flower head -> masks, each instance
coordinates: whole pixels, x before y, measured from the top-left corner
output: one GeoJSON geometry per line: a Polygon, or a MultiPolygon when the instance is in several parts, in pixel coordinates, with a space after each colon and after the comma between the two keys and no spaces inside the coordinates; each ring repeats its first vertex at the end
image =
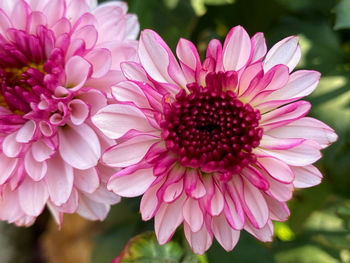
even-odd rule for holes
{"type": "Polygon", "coordinates": [[[120,69],[120,62],[126,60],[136,60],[137,37],[139,28],[136,16],[127,14],[127,5],[122,2],[111,2],[98,6],[96,0],[6,0],[0,2],[0,167],[0,219],[22,225],[30,225],[47,204],[57,221],[61,222],[63,213],[77,212],[83,216],[93,220],[104,218],[109,210],[109,205],[118,202],[120,198],[106,189],[106,182],[116,169],[106,168],[98,163],[102,151],[115,142],[102,135],[91,123],[90,116],[109,103],[111,86],[123,79],[120,69]]]}
{"type": "Polygon", "coordinates": [[[244,229],[262,241],[271,241],[273,232],[272,220],[283,221],[289,217],[289,211],[286,202],[290,199],[294,188],[312,186],[320,183],[322,175],[313,164],[321,157],[320,151],[336,140],[337,136],[331,128],[318,120],[305,116],[310,109],[310,102],[297,100],[313,92],[320,78],[319,72],[302,70],[291,73],[298,62],[301,54],[297,36],[288,37],[277,43],[267,52],[265,41],[262,33],[258,33],[251,38],[242,27],[236,26],[228,33],[223,46],[215,39],[209,43],[205,60],[201,62],[195,46],[184,38],[179,41],[176,51],[180,65],[164,41],[154,31],[146,30],[141,33],[138,52],[140,63],[127,62],[122,64],[122,71],[128,80],[120,83],[114,87],[112,93],[119,104],[109,105],[99,111],[93,118],[93,122],[107,136],[118,141],[116,145],[108,149],[102,157],[103,162],[112,167],[126,167],[114,175],[108,182],[108,188],[122,196],[130,197],[142,195],[140,211],[144,220],[155,218],[155,231],[160,245],[169,241],[178,226],[183,223],[186,237],[194,252],[202,254],[210,247],[214,236],[227,251],[232,250],[239,239],[240,231],[244,229]]]}

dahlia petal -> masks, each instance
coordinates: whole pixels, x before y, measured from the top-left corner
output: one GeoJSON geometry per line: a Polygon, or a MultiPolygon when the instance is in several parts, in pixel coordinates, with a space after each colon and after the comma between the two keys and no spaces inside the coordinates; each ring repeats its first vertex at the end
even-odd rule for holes
{"type": "Polygon", "coordinates": [[[41,25],[47,25],[47,17],[41,12],[31,12],[28,19],[28,25],[27,25],[29,33],[35,35],[37,31],[37,28],[41,25]]]}
{"type": "Polygon", "coordinates": [[[63,17],[57,21],[51,28],[51,29],[54,33],[56,37],[57,38],[62,37],[62,35],[70,33],[71,29],[71,24],[69,20],[67,18],[63,17]]]}
{"type": "Polygon", "coordinates": [[[280,138],[264,134],[261,139],[259,147],[267,149],[278,150],[287,150],[291,148],[293,148],[301,144],[305,141],[305,139],[293,138],[280,138]]]}
{"type": "Polygon", "coordinates": [[[59,206],[66,202],[70,196],[73,186],[73,181],[74,177],[73,172],[73,168],[65,162],[57,155],[55,157],[47,161],[48,169],[50,171],[45,177],[45,181],[46,181],[49,194],[51,200],[55,205],[59,206]]]}
{"type": "Polygon", "coordinates": [[[240,197],[241,203],[246,215],[251,223],[256,227],[261,228],[267,223],[268,219],[268,213],[269,215],[267,204],[260,191],[243,178],[242,179],[238,178],[233,178],[236,190],[240,197]]]}
{"type": "Polygon", "coordinates": [[[66,17],[70,18],[72,24],[74,24],[79,17],[83,14],[89,11],[89,6],[86,2],[85,0],[73,0],[75,1],[70,1],[67,7],[66,12],[66,17]]]}
{"type": "Polygon", "coordinates": [[[142,66],[137,63],[128,61],[126,62],[121,63],[121,70],[122,70],[125,77],[129,80],[151,84],[151,81],[148,79],[147,74],[142,66]]]}
{"type": "Polygon", "coordinates": [[[92,73],[91,77],[94,78],[98,78],[103,76],[108,73],[111,67],[112,63],[112,57],[111,51],[105,48],[96,48],[92,50],[84,57],[92,66],[92,73]]]}
{"type": "Polygon", "coordinates": [[[83,101],[79,99],[74,99],[68,103],[68,107],[70,111],[70,118],[73,124],[76,125],[80,125],[86,120],[89,115],[89,108],[87,104],[83,101]]]}
{"type": "Polygon", "coordinates": [[[90,168],[96,165],[100,157],[101,151],[100,147],[100,143],[96,134],[87,124],[83,124],[79,126],[75,126],[71,125],[60,129],[58,131],[60,143],[59,146],[59,150],[60,154],[64,161],[71,165],[72,167],[83,170],[90,168]]]}
{"type": "Polygon", "coordinates": [[[53,150],[44,140],[38,140],[32,144],[32,155],[34,159],[38,162],[42,162],[52,157],[55,152],[56,152],[54,148],[53,150]]]}
{"type": "Polygon", "coordinates": [[[248,66],[243,72],[240,78],[238,88],[238,92],[241,96],[251,89],[252,89],[253,84],[255,87],[256,80],[262,78],[263,74],[263,70],[261,62],[257,62],[248,66]]]}
{"type": "Polygon", "coordinates": [[[108,213],[110,207],[106,204],[96,202],[91,200],[85,196],[81,194],[79,201],[79,206],[77,212],[81,216],[90,220],[98,220],[103,221],[106,217],[108,213]]]}
{"type": "Polygon", "coordinates": [[[177,227],[182,223],[183,219],[183,215],[182,210],[185,199],[185,195],[184,194],[174,202],[169,204],[163,203],[159,208],[155,216],[154,223],[155,231],[159,244],[162,245],[168,242],[174,233],[177,227]]]}
{"type": "Polygon", "coordinates": [[[288,66],[291,73],[299,61],[301,56],[301,50],[298,42],[299,38],[294,36],[290,36],[282,40],[277,43],[270,49],[265,58],[264,63],[264,70],[265,72],[274,66],[278,64],[283,64],[288,66]]]}
{"type": "Polygon", "coordinates": [[[43,10],[43,12],[46,16],[48,20],[48,24],[50,27],[55,24],[58,20],[64,16],[66,7],[65,2],[64,0],[52,0],[48,1],[43,10]]]}
{"type": "Polygon", "coordinates": [[[153,168],[148,168],[146,169],[140,169],[131,174],[119,176],[117,172],[117,174],[111,177],[108,183],[108,189],[121,196],[126,197],[133,197],[141,195],[149,188],[156,178],[153,174],[153,168]]]}
{"type": "Polygon", "coordinates": [[[184,230],[186,238],[190,245],[194,253],[202,255],[203,254],[208,250],[212,243],[213,238],[211,234],[208,231],[205,225],[206,224],[203,224],[201,229],[200,230],[196,232],[192,232],[190,226],[186,223],[184,223],[184,230]]]}
{"type": "Polygon", "coordinates": [[[242,168],[241,175],[242,175],[252,184],[259,189],[263,190],[267,190],[269,187],[269,183],[259,171],[255,168],[251,166],[248,166],[243,169],[242,168]]]}
{"type": "Polygon", "coordinates": [[[107,136],[112,139],[116,139],[122,136],[127,132],[132,129],[141,131],[145,132],[149,131],[154,130],[150,125],[147,119],[142,111],[133,106],[127,105],[117,104],[113,104],[105,107],[99,111],[92,118],[93,123],[107,136]]]}
{"type": "Polygon", "coordinates": [[[150,108],[150,106],[144,94],[140,88],[139,86],[132,82],[128,81],[124,81],[117,84],[116,86],[112,87],[112,94],[115,99],[119,101],[125,101],[134,102],[136,106],[143,108],[150,108]]]}
{"type": "MultiPolygon", "coordinates": [[[[216,72],[223,71],[224,69],[222,55],[223,57],[222,46],[220,41],[216,39],[212,39],[208,44],[206,55],[207,59],[206,60],[208,59],[214,63],[213,68],[214,71],[216,72]]],[[[205,64],[205,62],[204,61],[203,64],[203,68],[205,64]]],[[[209,68],[211,67],[207,67],[207,69],[209,68]]]]}
{"type": "Polygon", "coordinates": [[[195,199],[198,199],[202,197],[206,194],[206,190],[204,185],[200,177],[201,176],[197,170],[193,169],[186,171],[186,175],[184,176],[185,180],[185,188],[187,195],[195,199]]]}
{"type": "Polygon", "coordinates": [[[320,79],[321,74],[319,72],[315,71],[304,70],[300,70],[291,74],[287,84],[282,88],[277,90],[268,97],[269,100],[284,100],[293,98],[298,99],[306,96],[312,93],[317,86],[320,79]]]}
{"type": "Polygon", "coordinates": [[[91,200],[98,203],[110,205],[113,205],[120,202],[121,198],[120,196],[112,192],[107,190],[105,185],[104,184],[97,188],[97,190],[92,193],[85,193],[83,194],[91,200]]]}
{"type": "Polygon", "coordinates": [[[31,151],[28,151],[25,156],[24,161],[24,163],[25,169],[27,173],[31,178],[31,179],[35,181],[39,181],[44,178],[45,174],[46,176],[47,168],[47,164],[45,161],[41,162],[37,162],[34,158],[31,151]]]}
{"type": "Polygon", "coordinates": [[[96,114],[98,110],[106,106],[107,104],[107,99],[106,97],[101,91],[93,89],[89,89],[91,90],[85,92],[81,94],[79,94],[79,98],[83,101],[89,106],[90,110],[90,114],[92,115],[96,114]]]}
{"type": "Polygon", "coordinates": [[[280,160],[272,157],[264,157],[262,158],[258,158],[258,162],[262,167],[271,177],[280,182],[285,183],[291,183],[294,179],[294,174],[290,167],[287,164],[280,160]]]}
{"type": "Polygon", "coordinates": [[[281,202],[285,202],[291,199],[292,198],[293,190],[293,184],[289,183],[291,184],[282,183],[274,179],[267,174],[266,173],[265,177],[267,181],[268,181],[270,186],[268,190],[265,191],[266,193],[275,199],[281,202]]]}
{"type": "Polygon", "coordinates": [[[85,83],[88,78],[91,74],[92,68],[91,64],[86,60],[79,56],[73,56],[66,61],[65,69],[66,77],[67,77],[65,85],[72,91],[76,91],[80,89],[85,83]]]}
{"type": "Polygon", "coordinates": [[[311,187],[317,185],[321,182],[322,178],[322,174],[321,173],[315,166],[311,165],[306,165],[308,166],[295,167],[291,167],[291,168],[295,175],[295,180],[293,181],[294,187],[299,188],[304,188],[311,187]]]}
{"type": "Polygon", "coordinates": [[[151,30],[145,30],[141,32],[138,52],[141,63],[147,72],[151,77],[157,81],[162,82],[177,84],[183,87],[186,87],[186,82],[183,74],[174,56],[169,48],[166,44],[158,34],[151,30]]]}
{"type": "Polygon", "coordinates": [[[18,159],[16,158],[8,158],[4,153],[0,153],[0,185],[3,185],[10,177],[14,171],[17,165],[18,159]]]}
{"type": "Polygon", "coordinates": [[[22,209],[27,215],[34,216],[38,216],[42,211],[48,199],[49,195],[44,181],[39,181],[35,182],[28,178],[26,178],[22,183],[18,190],[19,203],[22,209]]]}
{"type": "Polygon", "coordinates": [[[254,236],[258,239],[263,242],[270,242],[272,241],[273,233],[273,225],[271,220],[270,220],[261,228],[256,228],[248,222],[247,223],[244,228],[245,230],[254,236]]]}
{"type": "Polygon", "coordinates": [[[8,16],[4,11],[4,10],[0,8],[0,35],[4,36],[5,34],[6,36],[6,33],[8,29],[8,28],[12,27],[11,22],[8,16]]]}
{"type": "Polygon", "coordinates": [[[239,231],[232,229],[230,225],[228,224],[226,219],[223,213],[218,216],[213,217],[212,222],[212,228],[214,235],[217,240],[226,251],[230,251],[234,248],[238,241],[240,236],[240,231],[239,231]]]}
{"type": "Polygon", "coordinates": [[[320,148],[321,148],[319,144],[313,141],[305,141],[300,145],[295,147],[288,150],[278,150],[258,149],[254,149],[258,156],[271,156],[279,159],[289,165],[298,166],[303,166],[311,164],[315,162],[321,158],[320,148]]]}
{"type": "Polygon", "coordinates": [[[183,208],[183,214],[185,222],[190,226],[191,232],[198,232],[203,227],[204,219],[203,213],[199,205],[198,201],[189,197],[185,202],[183,208]]]}
{"type": "Polygon", "coordinates": [[[265,114],[263,114],[261,120],[260,125],[265,128],[264,129],[265,132],[279,127],[284,126],[305,116],[309,111],[311,107],[311,103],[304,101],[298,101],[293,103],[292,103],[274,110],[265,114]]]}
{"type": "Polygon", "coordinates": [[[54,205],[49,201],[48,200],[47,206],[50,212],[53,217],[54,221],[56,222],[59,227],[60,228],[61,228],[63,220],[63,213],[58,211],[55,205],[54,205]]]}
{"type": "Polygon", "coordinates": [[[2,151],[6,156],[11,157],[17,157],[19,153],[20,153],[22,148],[22,144],[21,144],[16,141],[16,133],[12,133],[8,135],[7,135],[3,141],[2,144],[2,151]]]}
{"type": "Polygon", "coordinates": [[[28,16],[30,9],[28,5],[25,1],[16,1],[16,3],[15,3],[10,17],[14,28],[21,30],[25,30],[27,25],[28,16]]]}
{"type": "Polygon", "coordinates": [[[129,15],[126,15],[125,35],[125,38],[128,39],[132,39],[132,40],[136,39],[140,29],[140,27],[137,16],[132,14],[127,14],[129,15]]]}
{"type": "Polygon", "coordinates": [[[272,220],[283,221],[287,220],[290,214],[290,212],[286,203],[277,201],[276,199],[271,197],[267,195],[264,195],[264,197],[268,205],[270,212],[270,217],[272,220]]]}
{"type": "Polygon", "coordinates": [[[95,167],[84,170],[74,169],[74,184],[78,189],[87,193],[93,193],[99,187],[100,183],[100,179],[97,172],[96,168],[93,168],[95,167]]]}
{"type": "Polygon", "coordinates": [[[251,63],[253,63],[257,61],[260,61],[265,55],[267,51],[267,48],[265,40],[264,35],[263,33],[257,33],[252,37],[251,41],[251,45],[253,50],[254,50],[252,59],[251,63]]]}
{"type": "Polygon", "coordinates": [[[33,137],[36,129],[36,125],[34,121],[30,120],[28,120],[18,131],[16,137],[17,142],[24,143],[26,143],[30,141],[33,137]]]}
{"type": "Polygon", "coordinates": [[[157,195],[158,189],[162,186],[165,179],[164,177],[163,180],[156,184],[152,186],[147,190],[146,191],[142,197],[140,205],[140,211],[142,218],[142,220],[148,220],[152,218],[156,212],[159,206],[159,201],[157,195]]]}
{"type": "Polygon", "coordinates": [[[152,145],[160,140],[152,135],[140,135],[132,138],[128,140],[118,144],[114,146],[109,149],[104,153],[102,158],[103,162],[109,166],[116,167],[124,167],[135,164],[142,160],[152,145]]]}
{"type": "Polygon", "coordinates": [[[319,143],[322,148],[325,148],[337,140],[337,136],[333,129],[327,125],[320,121],[316,119],[308,117],[304,117],[293,122],[285,126],[279,127],[276,129],[269,131],[268,134],[274,136],[281,138],[293,138],[298,137],[315,141],[315,142],[319,143]]]}
{"type": "Polygon", "coordinates": [[[97,41],[98,35],[98,33],[94,25],[87,25],[85,26],[84,26],[75,31],[74,32],[71,37],[71,38],[74,42],[75,39],[81,39],[83,40],[85,44],[85,48],[88,50],[92,49],[95,45],[97,41]]]}
{"type": "Polygon", "coordinates": [[[206,190],[206,200],[205,202],[206,210],[211,216],[215,216],[220,214],[223,210],[224,206],[224,200],[223,195],[221,191],[217,186],[213,178],[209,177],[205,178],[204,177],[204,182],[206,190]]]}
{"type": "Polygon", "coordinates": [[[224,212],[227,220],[231,227],[236,230],[240,230],[243,228],[244,224],[244,212],[235,189],[233,188],[231,183],[231,185],[227,187],[229,187],[229,194],[225,192],[225,203],[224,212]]]}
{"type": "Polygon", "coordinates": [[[79,203],[79,198],[78,191],[74,188],[73,188],[70,196],[67,201],[62,205],[58,207],[56,207],[59,212],[66,213],[73,213],[77,210],[79,203]]]}
{"type": "Polygon", "coordinates": [[[250,38],[244,28],[240,26],[235,26],[237,27],[232,28],[228,34],[225,40],[223,50],[223,64],[226,71],[233,70],[237,71],[246,65],[251,55],[251,43],[250,38]]]}
{"type": "Polygon", "coordinates": [[[195,82],[196,78],[196,73],[199,69],[201,65],[199,55],[196,48],[193,43],[185,39],[181,38],[178,43],[176,50],[177,57],[179,58],[182,68],[186,78],[186,81],[189,83],[195,82]]]}
{"type": "Polygon", "coordinates": [[[174,201],[182,194],[184,185],[183,180],[184,179],[182,179],[177,182],[168,185],[164,191],[163,196],[163,201],[167,203],[170,203],[174,201]]]}
{"type": "Polygon", "coordinates": [[[0,200],[0,216],[1,220],[6,220],[11,223],[12,223],[18,220],[22,217],[24,216],[24,214],[19,204],[18,197],[18,192],[16,191],[12,191],[8,188],[5,188],[2,193],[2,196],[0,200]]]}

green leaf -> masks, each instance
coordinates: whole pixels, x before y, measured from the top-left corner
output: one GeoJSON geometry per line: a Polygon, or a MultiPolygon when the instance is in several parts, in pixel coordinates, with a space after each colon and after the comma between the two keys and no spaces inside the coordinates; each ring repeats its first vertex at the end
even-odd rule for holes
{"type": "Polygon", "coordinates": [[[205,14],[207,10],[206,5],[219,5],[230,4],[234,3],[235,0],[191,0],[191,4],[195,12],[198,16],[204,15],[205,14]]]}
{"type": "Polygon", "coordinates": [[[334,8],[334,10],[336,14],[336,18],[335,22],[334,29],[338,30],[339,29],[343,29],[350,28],[350,0],[341,0],[338,5],[334,8]]]}

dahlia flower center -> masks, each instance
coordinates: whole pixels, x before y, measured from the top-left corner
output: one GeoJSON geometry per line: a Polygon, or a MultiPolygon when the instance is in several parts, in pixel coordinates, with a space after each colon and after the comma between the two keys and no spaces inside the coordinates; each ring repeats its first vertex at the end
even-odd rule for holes
{"type": "Polygon", "coordinates": [[[231,90],[224,91],[218,83],[212,87],[212,82],[204,88],[195,83],[188,85],[189,93],[182,89],[177,95],[176,99],[172,104],[168,103],[166,107],[164,120],[161,124],[162,130],[162,135],[165,140],[167,148],[178,155],[180,164],[187,167],[197,168],[200,167],[203,172],[213,172],[236,173],[249,164],[255,162],[256,158],[252,152],[253,148],[258,146],[262,137],[262,128],[259,128],[260,112],[253,109],[251,105],[245,104],[238,99],[235,93],[231,90]]]}

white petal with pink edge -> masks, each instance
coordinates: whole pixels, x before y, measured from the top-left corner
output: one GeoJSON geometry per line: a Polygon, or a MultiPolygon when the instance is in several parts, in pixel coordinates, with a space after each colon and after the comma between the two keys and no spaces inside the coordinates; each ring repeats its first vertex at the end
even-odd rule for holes
{"type": "Polygon", "coordinates": [[[299,38],[294,36],[290,36],[280,41],[273,46],[268,52],[264,60],[264,70],[265,72],[274,66],[278,64],[283,64],[288,66],[290,73],[298,63],[301,57],[301,50],[298,42],[299,38]]]}
{"type": "Polygon", "coordinates": [[[22,143],[26,143],[30,141],[33,137],[36,129],[36,125],[34,121],[30,120],[28,120],[18,131],[16,137],[17,142],[22,143]]]}
{"type": "Polygon", "coordinates": [[[248,222],[247,223],[244,228],[245,230],[254,236],[258,239],[263,242],[270,242],[272,241],[273,233],[273,225],[271,220],[267,220],[269,221],[261,228],[256,228],[248,222]]]}
{"type": "Polygon", "coordinates": [[[84,170],[74,169],[74,185],[79,189],[87,193],[92,193],[98,188],[100,184],[100,180],[99,176],[95,167],[94,167],[84,170]]]}
{"type": "Polygon", "coordinates": [[[22,148],[22,144],[17,142],[16,139],[17,133],[12,133],[8,135],[7,135],[3,141],[2,144],[2,152],[8,157],[17,157],[19,153],[20,153],[22,148]]]}
{"type": "Polygon", "coordinates": [[[136,106],[143,108],[150,108],[150,106],[143,92],[140,88],[139,86],[132,82],[128,81],[119,82],[116,86],[112,87],[112,94],[115,99],[119,101],[127,102],[131,102],[135,103],[136,106]]]}
{"type": "Polygon", "coordinates": [[[66,62],[65,69],[66,75],[67,77],[65,85],[68,88],[73,91],[76,91],[83,87],[86,81],[91,74],[92,67],[90,63],[86,60],[79,56],[73,56],[66,62]]]}
{"type": "Polygon", "coordinates": [[[109,205],[93,201],[88,198],[83,194],[82,193],[79,197],[79,206],[77,212],[80,215],[90,220],[99,220],[101,221],[105,219],[109,211],[110,207],[109,205]]]}
{"type": "Polygon", "coordinates": [[[276,199],[267,195],[264,195],[264,197],[268,205],[270,212],[270,217],[272,220],[283,221],[287,220],[290,214],[290,212],[286,203],[277,201],[276,199]]]}
{"type": "Polygon", "coordinates": [[[223,64],[226,71],[233,70],[237,71],[246,65],[251,55],[251,43],[250,38],[248,34],[244,29],[244,28],[240,26],[235,26],[237,27],[232,28],[230,32],[228,33],[224,43],[223,52],[223,64]]]}
{"type": "Polygon", "coordinates": [[[74,99],[68,103],[68,107],[70,111],[70,118],[73,124],[76,125],[80,125],[85,122],[89,115],[89,108],[87,104],[83,101],[79,99],[74,99]]]}
{"type": "Polygon", "coordinates": [[[163,184],[165,179],[164,177],[161,181],[156,184],[152,186],[147,190],[146,191],[142,197],[140,205],[140,211],[142,218],[142,220],[148,220],[152,218],[156,212],[158,207],[159,207],[159,200],[157,194],[157,193],[159,189],[163,184]]]}
{"type": "Polygon", "coordinates": [[[164,203],[160,207],[155,216],[154,223],[155,231],[159,244],[162,245],[168,242],[174,233],[178,226],[182,223],[183,219],[183,215],[182,211],[185,198],[186,194],[184,194],[174,202],[170,204],[164,203]]]}
{"type": "Polygon", "coordinates": [[[51,200],[55,205],[59,206],[66,202],[70,196],[73,186],[73,181],[74,177],[73,172],[73,168],[61,159],[57,154],[55,157],[47,161],[48,169],[50,171],[45,178],[49,194],[51,200]]]}
{"type": "Polygon", "coordinates": [[[7,157],[4,153],[0,153],[0,185],[4,184],[10,177],[14,171],[17,165],[18,161],[18,159],[16,158],[11,158],[7,157]]]}
{"type": "Polygon", "coordinates": [[[263,33],[259,32],[254,35],[251,40],[251,43],[253,51],[253,55],[251,63],[253,63],[262,59],[265,55],[267,51],[267,48],[264,35],[263,33]]]}
{"type": "Polygon", "coordinates": [[[61,128],[58,131],[60,143],[59,146],[59,151],[62,158],[69,164],[73,167],[79,169],[84,170],[92,167],[96,165],[100,157],[101,153],[100,145],[99,140],[95,132],[86,124],[81,125],[77,126],[72,125],[61,128]]]}
{"type": "Polygon", "coordinates": [[[190,227],[185,221],[184,226],[184,230],[186,238],[190,245],[194,253],[202,255],[203,254],[208,250],[212,243],[213,239],[212,235],[210,234],[205,225],[206,224],[203,224],[201,229],[200,230],[196,232],[192,232],[190,227]]]}
{"type": "Polygon", "coordinates": [[[311,187],[317,185],[321,182],[322,178],[323,177],[321,173],[315,166],[311,165],[306,165],[308,166],[294,167],[292,166],[291,168],[293,171],[295,175],[295,179],[293,183],[296,188],[304,188],[311,187]]]}
{"type": "Polygon", "coordinates": [[[134,106],[118,104],[113,104],[105,107],[99,111],[92,118],[93,123],[107,136],[112,139],[116,139],[121,137],[128,131],[132,129],[145,132],[155,130],[149,123],[146,117],[143,112],[134,106]]]}
{"type": "Polygon", "coordinates": [[[141,195],[146,191],[156,178],[153,174],[153,168],[148,168],[146,169],[141,169],[137,170],[133,173],[120,176],[117,174],[111,177],[107,185],[108,189],[121,196],[126,197],[133,197],[141,195]]]}
{"type": "Polygon", "coordinates": [[[31,178],[31,179],[35,181],[39,181],[46,175],[47,169],[47,165],[46,161],[39,162],[35,160],[33,156],[31,151],[28,151],[25,155],[24,162],[24,166],[27,173],[31,178]]]}
{"type": "Polygon", "coordinates": [[[226,251],[230,251],[234,248],[238,241],[240,236],[240,231],[235,230],[231,228],[231,227],[228,223],[223,213],[218,216],[213,217],[212,222],[212,228],[214,235],[217,240],[226,251]]]}
{"type": "Polygon", "coordinates": [[[258,158],[258,162],[267,173],[273,178],[283,183],[291,183],[294,179],[294,174],[290,167],[285,163],[276,158],[272,157],[261,157],[263,158],[258,158]]]}
{"type": "Polygon", "coordinates": [[[203,227],[204,219],[203,213],[199,205],[198,200],[193,199],[189,197],[185,202],[183,208],[183,213],[184,219],[190,227],[191,231],[194,232],[198,232],[203,227]]]}
{"type": "Polygon", "coordinates": [[[42,211],[48,199],[49,195],[47,188],[44,181],[40,181],[36,182],[31,180],[30,178],[26,178],[22,183],[18,190],[18,194],[20,206],[27,215],[34,216],[38,216],[42,211]]]}
{"type": "Polygon", "coordinates": [[[42,139],[37,141],[32,144],[32,154],[34,159],[38,162],[42,162],[45,160],[49,159],[55,152],[55,150],[53,149],[42,139]]]}

